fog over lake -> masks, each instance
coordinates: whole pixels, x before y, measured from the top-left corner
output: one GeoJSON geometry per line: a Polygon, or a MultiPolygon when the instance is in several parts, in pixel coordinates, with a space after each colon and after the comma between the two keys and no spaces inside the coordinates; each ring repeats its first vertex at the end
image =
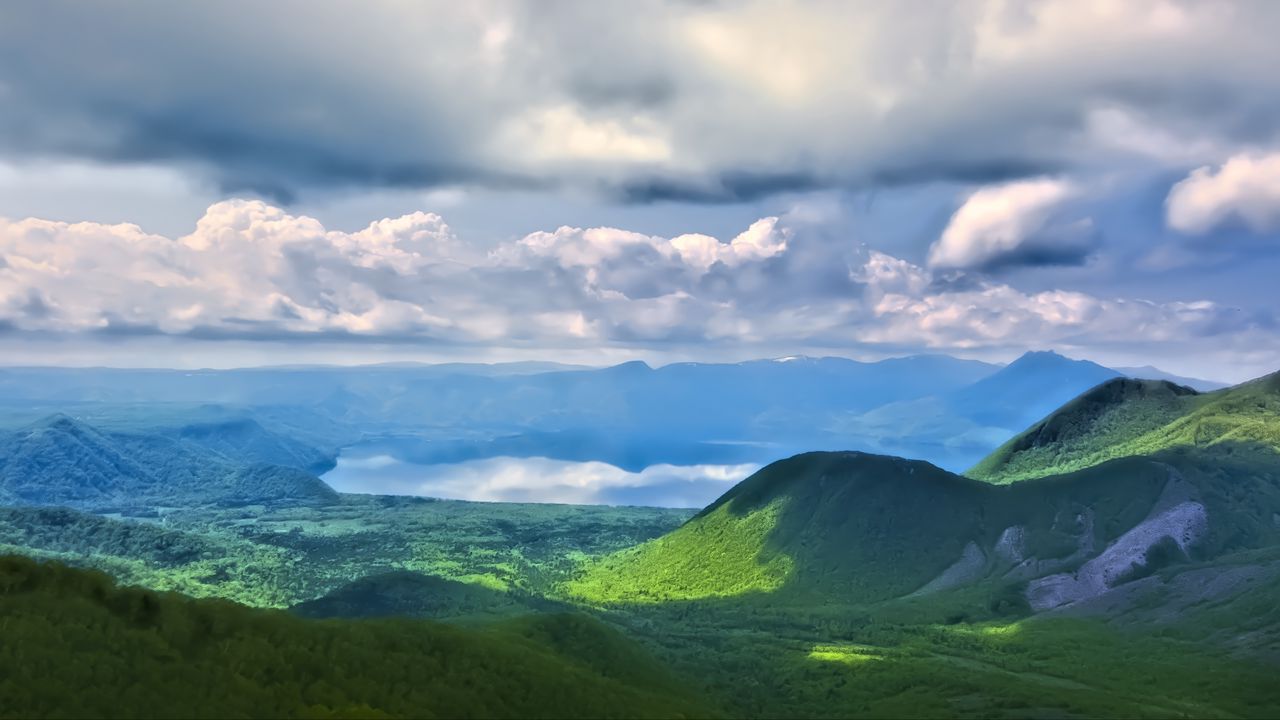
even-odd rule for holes
{"type": "Polygon", "coordinates": [[[370,454],[353,448],[339,457],[335,467],[322,478],[339,492],[418,496],[478,501],[544,502],[675,507],[703,507],[762,466],[753,463],[684,465],[656,464],[634,472],[600,461],[577,462],[544,458],[493,457],[455,463],[421,464],[407,462],[388,454],[370,454]]]}

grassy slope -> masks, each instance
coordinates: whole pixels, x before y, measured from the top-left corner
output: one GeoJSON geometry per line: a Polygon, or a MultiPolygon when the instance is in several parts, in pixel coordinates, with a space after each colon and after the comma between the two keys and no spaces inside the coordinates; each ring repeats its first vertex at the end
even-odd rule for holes
{"type": "Polygon", "coordinates": [[[770,592],[782,586],[795,564],[788,556],[766,550],[765,541],[777,523],[782,503],[774,503],[734,516],[726,505],[713,509],[694,522],[649,542],[606,557],[585,576],[569,584],[570,594],[598,601],[624,598],[637,602],[655,602],[731,596],[754,592],[770,592]]]}
{"type": "MultiPolygon", "coordinates": [[[[1109,414],[1114,403],[1097,403],[1114,424],[1105,436],[1131,443],[1158,433],[1156,458],[1096,456],[1080,465],[1102,464],[1062,476],[996,487],[959,478],[922,463],[854,454],[808,454],[768,467],[676,532],[602,560],[570,585],[578,597],[595,602],[635,602],[624,609],[681,675],[696,678],[735,715],[778,716],[1274,716],[1280,700],[1269,668],[1224,657],[1201,642],[1230,646],[1263,633],[1267,649],[1275,645],[1274,583],[1188,613],[1186,621],[1155,636],[1084,620],[993,620],[991,613],[964,614],[986,608],[992,588],[978,587],[907,601],[880,602],[884,588],[906,593],[954,560],[969,537],[988,547],[1009,523],[1027,524],[1029,551],[1044,558],[1067,553],[1075,543],[1067,522],[1083,506],[1096,511],[1095,539],[1104,544],[1145,515],[1167,479],[1168,462],[1202,492],[1213,523],[1206,553],[1276,544],[1280,530],[1280,468],[1268,457],[1268,405],[1276,390],[1263,385],[1244,392],[1190,396],[1149,386],[1124,402],[1142,407],[1109,414]]],[[[355,553],[335,573],[370,567],[364,557],[400,557],[399,538],[430,531],[437,521],[391,534],[333,512],[310,508],[244,526],[309,567],[331,567],[336,552],[355,553]]],[[[633,659],[632,653],[593,650],[591,623],[580,631],[557,620],[528,619],[490,632],[535,644],[537,650],[611,658],[590,668],[607,679],[657,677],[662,671],[633,659]]],[[[560,524],[515,524],[491,539],[497,526],[489,514],[472,529],[459,528],[453,515],[447,530],[468,548],[437,559],[443,537],[427,537],[412,553],[437,570],[455,562],[507,563],[497,547],[525,546],[524,535],[541,537],[560,524]]],[[[1057,439],[1089,436],[1091,423],[1057,425],[1057,439]]],[[[408,516],[389,506],[375,514],[398,528],[408,516]]],[[[556,541],[554,555],[579,543],[556,541]]],[[[357,704],[340,707],[368,714],[357,704]]],[[[310,662],[304,653],[289,661],[310,662]]]]}
{"type": "Polygon", "coordinates": [[[922,462],[858,453],[807,453],[770,465],[743,482],[678,530],[648,543],[601,560],[567,586],[569,594],[594,602],[648,602],[734,596],[746,593],[784,590],[788,593],[838,595],[853,601],[901,594],[917,588],[959,556],[968,536],[976,531],[976,518],[970,511],[984,487],[922,462]],[[880,511],[890,504],[899,510],[890,514],[880,511]]]}
{"type": "Polygon", "coordinates": [[[1251,447],[1270,453],[1280,453],[1280,372],[1239,386],[1201,395],[1164,381],[1114,380],[1082,395],[1000,447],[966,474],[973,478],[994,483],[1007,483],[1082,469],[1118,457],[1149,455],[1177,448],[1212,448],[1219,446],[1251,447]]]}
{"type": "Polygon", "coordinates": [[[636,630],[679,675],[695,679],[735,717],[1044,717],[1272,717],[1280,706],[1280,687],[1270,680],[1275,669],[1252,659],[1233,658],[1216,647],[1139,628],[1114,627],[1098,619],[1054,618],[955,618],[953,598],[941,595],[885,605],[786,606],[769,602],[768,596],[631,606],[627,611],[636,630]]]}
{"type": "MultiPolygon", "coordinates": [[[[679,675],[699,684],[730,716],[865,717],[904,716],[1273,716],[1280,703],[1267,668],[1226,658],[1192,639],[1254,629],[1245,619],[1264,612],[1274,594],[1218,610],[1172,638],[1114,629],[1095,621],[1011,621],[989,606],[994,588],[978,587],[906,601],[860,603],[849,582],[878,583],[878,575],[837,573],[807,579],[810,588],[847,588],[842,593],[798,593],[785,587],[800,575],[787,574],[782,591],[642,603],[611,611],[679,675]]],[[[891,552],[890,530],[918,540],[915,548],[944,566],[960,551],[964,538],[934,539],[932,527],[944,534],[965,528],[945,521],[949,513],[974,514],[967,492],[944,492],[952,507],[939,516],[929,504],[906,505],[916,517],[904,525],[879,510],[903,489],[913,493],[913,477],[972,488],[985,517],[974,530],[983,542],[991,542],[1014,512],[1035,527],[1050,527],[1083,503],[1116,522],[1095,525],[1102,542],[1146,512],[1166,476],[1163,466],[1141,458],[1122,459],[1072,476],[1000,487],[957,478],[919,463],[854,454],[813,454],[791,459],[731,494],[703,516],[723,516],[725,532],[740,518],[770,506],[772,497],[801,498],[792,509],[780,506],[772,521],[798,533],[785,538],[786,555],[837,564],[863,532],[877,551],[891,552]],[[809,529],[828,524],[822,544],[806,543],[809,529]],[[858,464],[878,470],[872,478],[857,470],[858,464]],[[845,517],[854,508],[874,517],[845,517]]],[[[539,542],[551,558],[578,546],[595,553],[630,532],[652,532],[656,520],[633,510],[374,500],[352,507],[271,512],[251,520],[220,519],[219,528],[243,521],[246,534],[296,558],[281,573],[365,573],[403,552],[400,543],[411,537],[448,556],[430,560],[437,572],[462,562],[451,574],[510,560],[494,552],[516,546],[532,559],[539,542]]],[[[12,517],[48,547],[91,547],[136,554],[154,540],[175,543],[147,561],[185,560],[189,538],[165,539],[170,530],[100,519],[101,528],[78,513],[12,517]]],[[[590,646],[559,621],[530,619],[490,631],[550,648],[590,646]]],[[[1215,463],[1200,470],[1211,477],[1189,479],[1223,488],[1224,500],[1247,505],[1255,490],[1232,479],[1238,473],[1215,463]]],[[[237,687],[249,697],[268,704],[295,691],[292,686],[255,673],[237,687]]],[[[607,678],[630,679],[634,655],[584,649],[578,654],[620,659],[590,666],[607,678]]],[[[285,658],[291,663],[330,662],[326,644],[285,658]]],[[[372,693],[396,690],[400,674],[369,681],[372,693]]],[[[356,628],[407,627],[403,622],[353,623],[356,628]]],[[[340,709],[369,716],[360,697],[340,709]]],[[[647,705],[623,700],[625,714],[642,714],[647,705]]],[[[708,542],[687,542],[693,557],[706,552],[708,542]]],[[[761,534],[755,542],[770,552],[775,539],[761,534]]],[[[301,689],[298,694],[310,703],[321,690],[301,689]]],[[[66,650],[45,657],[51,663],[67,657],[66,650]]],[[[1036,535],[1050,550],[1056,537],[1036,535]]],[[[631,685],[649,671],[642,662],[631,685]]],[[[393,644],[397,663],[408,658],[393,644]]],[[[386,642],[378,630],[367,641],[386,642]]]]}
{"type": "MultiPolygon", "coordinates": [[[[1274,584],[1195,608],[1176,624],[1108,623],[1103,619],[1028,617],[1020,586],[993,579],[934,595],[892,599],[864,590],[911,578],[915,584],[930,575],[920,567],[951,562],[969,536],[988,547],[1009,523],[1027,527],[1027,552],[1046,558],[1066,556],[1076,549],[1080,509],[1094,510],[1094,543],[1101,548],[1146,516],[1169,482],[1169,462],[1178,462],[1187,481],[1203,491],[1211,517],[1222,517],[1205,542],[1206,554],[1244,546],[1274,546],[1278,539],[1269,514],[1280,507],[1275,479],[1255,476],[1251,465],[1235,466],[1191,453],[1188,458],[1122,458],[1067,475],[1005,486],[984,485],[939,471],[918,483],[920,464],[873,456],[813,453],[774,464],[675,533],[592,564],[568,588],[582,600],[602,605],[648,642],[679,673],[696,679],[736,717],[1270,717],[1280,708],[1280,690],[1270,679],[1275,670],[1258,659],[1267,652],[1278,658],[1274,584]],[[735,559],[732,574],[716,570],[715,556],[731,548],[757,554],[749,565],[735,559]],[[893,488],[937,500],[927,505],[905,502],[902,516],[884,510],[899,497],[893,488]],[[793,568],[784,578],[763,575],[768,563],[793,568]],[[891,526],[911,543],[895,542],[883,530],[891,526]],[[742,592],[741,578],[767,578],[742,592]],[[885,553],[887,563],[867,562],[866,554],[885,553]]],[[[1244,551],[1232,563],[1254,563],[1244,551]]]]}
{"type": "Polygon", "coordinates": [[[1195,489],[1208,510],[1211,529],[1198,548],[1198,558],[1280,542],[1280,531],[1271,515],[1280,511],[1280,467],[1256,465],[1247,454],[1206,456],[1198,452],[1167,451],[1159,456],[1122,458],[1063,475],[999,487],[952,474],[925,463],[857,453],[808,453],[770,465],[742,483],[684,526],[666,536],[589,563],[566,587],[567,594],[591,603],[648,603],[770,593],[773,602],[868,603],[904,596],[924,586],[960,558],[968,543],[975,543],[985,557],[966,584],[982,578],[997,578],[1012,566],[997,559],[993,550],[1006,528],[1021,526],[1026,555],[1046,560],[1075,555],[1086,528],[1092,527],[1091,545],[1096,553],[1147,517],[1168,485],[1174,468],[1195,489]]]}
{"type": "Polygon", "coordinates": [[[705,716],[709,712],[653,660],[619,634],[585,616],[544,614],[479,631],[407,620],[311,621],[276,611],[255,610],[223,601],[199,600],[115,586],[105,575],[8,556],[0,559],[0,615],[5,641],[0,647],[0,716],[204,717],[257,716],[286,717],[529,717],[705,716]]]}
{"type": "Polygon", "coordinates": [[[165,513],[161,522],[109,518],[61,508],[0,508],[0,553],[17,553],[106,571],[125,583],[200,597],[220,597],[255,606],[283,608],[322,596],[365,576],[395,571],[411,571],[524,594],[537,593],[571,573],[582,557],[602,555],[649,540],[671,530],[689,517],[688,511],[647,508],[489,503],[382,497],[346,496],[333,505],[212,507],[165,513]]]}
{"type": "Polygon", "coordinates": [[[482,585],[406,571],[394,571],[360,578],[319,598],[295,605],[289,610],[305,618],[412,617],[471,621],[502,618],[537,612],[559,611],[570,608],[530,594],[504,591],[482,585]]]}

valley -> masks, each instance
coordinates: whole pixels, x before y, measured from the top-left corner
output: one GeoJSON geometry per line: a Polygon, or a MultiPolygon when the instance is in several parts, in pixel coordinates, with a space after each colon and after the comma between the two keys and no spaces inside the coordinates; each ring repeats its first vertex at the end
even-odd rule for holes
{"type": "MultiPolygon", "coordinates": [[[[348,418],[366,411],[349,398],[338,413],[319,404],[237,404],[227,395],[69,403],[50,397],[6,400],[0,465],[0,607],[24,629],[0,653],[0,708],[56,707],[60,716],[109,706],[133,716],[206,714],[241,714],[233,692],[175,693],[145,705],[146,684],[109,690],[109,674],[32,676],[74,647],[115,647],[111,657],[146,664],[161,656],[181,659],[182,675],[155,665],[150,681],[181,689],[203,675],[214,688],[253,687],[245,702],[298,716],[532,715],[684,717],[1269,717],[1280,705],[1273,677],[1280,652],[1280,383],[1275,375],[1207,394],[1163,380],[1131,380],[1116,375],[1084,389],[961,473],[928,462],[861,450],[817,450],[743,468],[706,507],[652,507],[641,501],[665,490],[633,479],[677,456],[672,442],[646,458],[619,444],[615,490],[637,484],[630,495],[611,495],[569,471],[591,444],[568,442],[546,417],[484,440],[438,442],[402,423],[393,450],[387,428],[348,418]],[[427,482],[411,469],[479,462],[488,472],[442,475],[461,491],[481,493],[498,461],[544,462],[542,477],[574,484],[592,501],[635,497],[634,505],[486,502],[336,491],[317,476],[342,468],[341,451],[354,445],[397,463],[407,482],[427,482]],[[487,455],[482,445],[510,437],[520,437],[528,453],[487,455]],[[275,669],[249,657],[266,638],[278,648],[275,669]],[[98,688],[62,706],[68,682],[98,688]],[[284,667],[312,669],[294,678],[284,667]],[[382,662],[418,669],[388,671],[382,662]]],[[[939,424],[1013,418],[990,383],[953,394],[939,424]],[[962,411],[965,395],[991,399],[991,411],[962,411]]],[[[802,394],[773,407],[778,418],[811,400],[802,394]]],[[[685,472],[664,482],[696,486],[700,476],[685,472]]],[[[783,447],[729,444],[725,454],[783,447]]]]}
{"type": "Polygon", "coordinates": [[[1280,306],[1280,0],[936,0],[920,4],[792,0],[187,2],[0,0],[0,720],[595,720],[1269,720],[1280,717],[1280,306]]]}

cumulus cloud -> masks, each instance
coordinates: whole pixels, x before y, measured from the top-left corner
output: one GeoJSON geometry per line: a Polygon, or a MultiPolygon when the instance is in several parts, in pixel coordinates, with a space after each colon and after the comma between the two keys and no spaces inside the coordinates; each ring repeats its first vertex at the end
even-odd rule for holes
{"type": "Polygon", "coordinates": [[[571,228],[535,232],[480,253],[438,215],[422,212],[377,221],[356,232],[333,231],[318,221],[256,200],[230,200],[211,205],[190,234],[172,238],[146,232],[134,225],[0,219],[0,321],[10,333],[139,334],[276,340],[314,338],[520,347],[652,347],[677,343],[807,348],[869,346],[951,349],[1145,340],[1170,342],[1254,330],[1258,323],[1214,302],[1156,303],[1059,290],[1031,293],[989,280],[949,283],[929,269],[846,238],[831,239],[803,220],[764,217],[727,242],[706,235],[653,236],[615,228],[571,228]]]}
{"type": "Polygon", "coordinates": [[[929,266],[940,269],[987,269],[1009,265],[1067,264],[1080,262],[1092,250],[1094,233],[1091,218],[1078,218],[1068,222],[1055,221],[1054,214],[1065,202],[1078,194],[1078,188],[1064,180],[1043,178],[983,188],[971,194],[953,215],[938,241],[931,246],[928,256],[929,266]]]}
{"type": "Polygon", "coordinates": [[[1187,234],[1202,234],[1232,221],[1238,222],[1259,233],[1280,229],[1280,153],[1268,155],[1237,154],[1216,169],[1206,166],[1192,171],[1188,177],[1174,185],[1166,199],[1166,221],[1171,228],[1187,234]]]}
{"type": "Polygon", "coordinates": [[[210,178],[228,192],[252,191],[284,201],[310,189],[379,186],[587,187],[638,202],[669,198],[709,201],[739,200],[787,190],[952,180],[985,184],[1084,168],[1187,159],[1188,147],[1217,152],[1275,142],[1280,101],[1280,50],[1272,40],[1280,9],[1275,3],[1073,0],[954,0],[927,14],[905,4],[775,2],[699,3],[675,2],[529,4],[491,0],[464,4],[376,4],[341,2],[275,2],[254,8],[252,23],[236,5],[7,3],[0,7],[0,153],[13,161],[34,158],[168,166],[210,178]]]}

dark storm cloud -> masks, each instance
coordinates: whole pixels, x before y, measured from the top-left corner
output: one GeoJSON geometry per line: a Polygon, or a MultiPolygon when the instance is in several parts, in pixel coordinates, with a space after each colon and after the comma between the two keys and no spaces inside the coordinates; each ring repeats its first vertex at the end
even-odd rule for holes
{"type": "Polygon", "coordinates": [[[1084,223],[1052,225],[1034,234],[1017,246],[1005,252],[993,256],[973,269],[994,273],[1017,268],[1049,267],[1062,266],[1072,267],[1085,265],[1101,245],[1101,236],[1092,222],[1084,223]]]}
{"type": "Polygon", "coordinates": [[[887,167],[877,173],[870,181],[871,186],[893,187],[936,182],[952,182],[982,184],[1000,183],[1021,178],[1057,174],[1070,167],[1065,158],[990,157],[945,159],[941,162],[922,161],[912,164],[904,164],[887,167]]]}
{"type": "MultiPolygon", "coordinates": [[[[394,59],[361,34],[386,32],[392,19],[370,12],[346,32],[339,24],[356,6],[320,8],[301,4],[111,4],[59,6],[47,3],[15,3],[0,7],[0,90],[10,111],[0,121],[0,145],[9,155],[71,156],[109,162],[173,162],[200,165],[224,189],[250,189],[284,199],[312,185],[429,185],[503,175],[495,168],[482,167],[466,154],[467,135],[484,122],[482,113],[467,113],[463,123],[447,109],[463,104],[444,68],[437,69],[435,83],[419,83],[396,69],[394,59]]],[[[437,43],[447,53],[447,37],[437,43]]]]}
{"type": "Polygon", "coordinates": [[[780,193],[811,190],[830,185],[831,181],[810,173],[798,172],[768,173],[740,171],[729,171],[710,178],[682,179],[655,177],[625,181],[614,191],[616,196],[630,203],[651,203],[667,201],[710,203],[736,203],[756,200],[780,193]]]}
{"type": "Polygon", "coordinates": [[[1280,103],[1280,52],[1272,41],[1280,4],[1135,2],[1121,6],[1045,0],[1015,5],[959,0],[926,15],[897,5],[717,3],[364,4],[360,3],[106,3],[10,2],[0,7],[0,154],[10,159],[57,158],[170,165],[198,173],[228,192],[250,191],[284,202],[314,188],[480,186],[600,188],[626,202],[734,202],[823,187],[871,187],[940,181],[984,183],[1144,161],[1186,163],[1179,146],[1194,140],[1214,149],[1275,141],[1280,103]]]}
{"type": "Polygon", "coordinates": [[[1092,252],[1089,248],[1079,247],[1056,247],[1049,245],[1032,245],[1019,248],[987,263],[979,268],[992,273],[1012,268],[1064,266],[1080,266],[1085,264],[1092,252]]]}

